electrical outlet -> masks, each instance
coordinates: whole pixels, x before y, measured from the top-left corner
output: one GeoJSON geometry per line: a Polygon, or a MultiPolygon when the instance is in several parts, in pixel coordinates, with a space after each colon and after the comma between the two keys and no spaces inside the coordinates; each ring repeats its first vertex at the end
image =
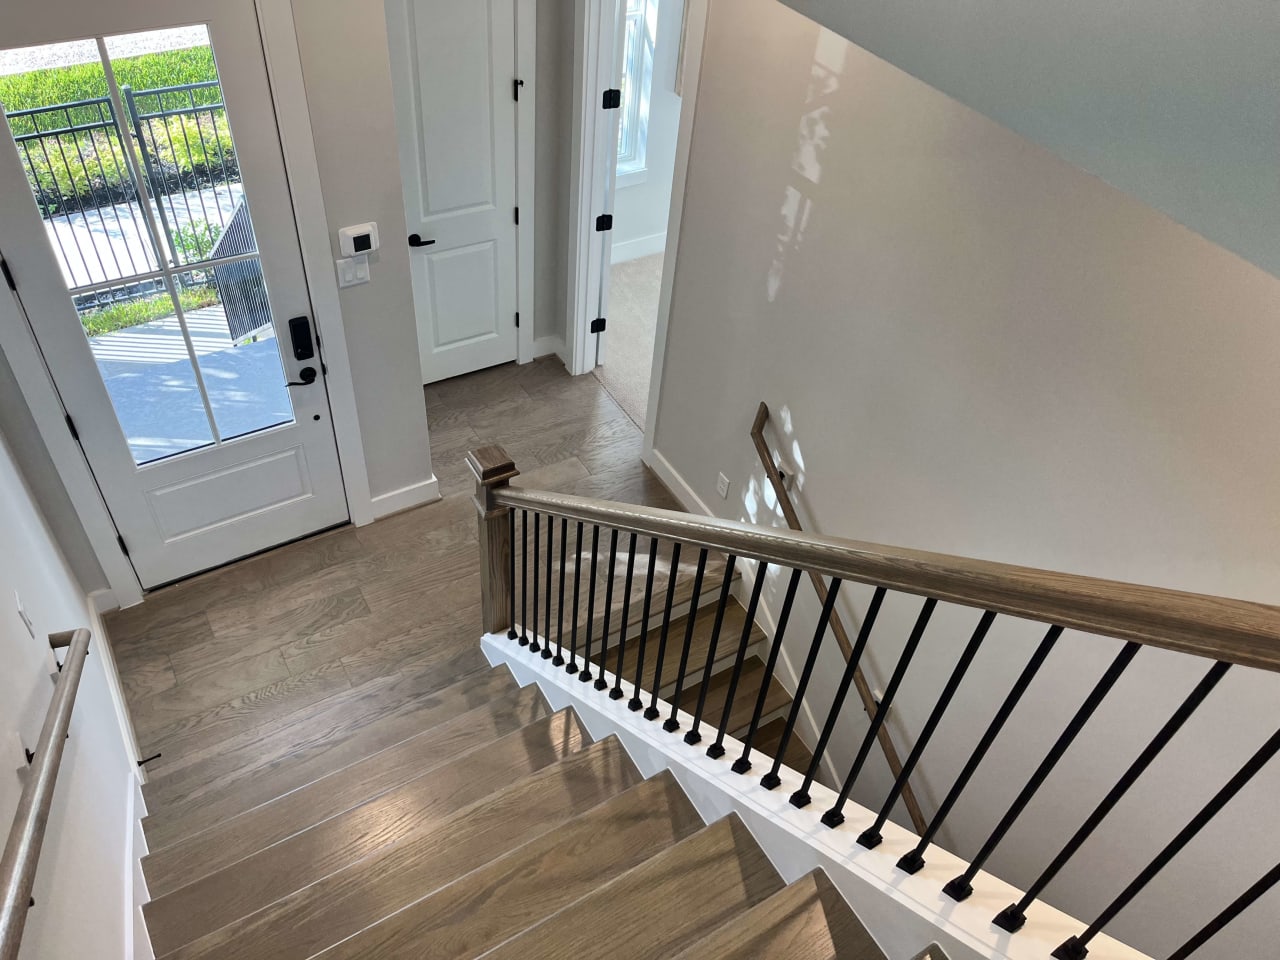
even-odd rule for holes
{"type": "Polygon", "coordinates": [[[15,590],[15,597],[17,612],[31,637],[35,639],[35,631],[33,623],[26,611],[20,596],[15,590]]]}
{"type": "Polygon", "coordinates": [[[730,480],[726,477],[724,473],[719,473],[717,480],[717,490],[722,499],[727,498],[730,487],[730,480]]]}

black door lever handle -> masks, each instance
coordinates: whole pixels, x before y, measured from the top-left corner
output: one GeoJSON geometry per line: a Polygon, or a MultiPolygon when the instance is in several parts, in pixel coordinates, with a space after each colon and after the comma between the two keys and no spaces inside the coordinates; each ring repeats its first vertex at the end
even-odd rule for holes
{"type": "Polygon", "coordinates": [[[288,381],[286,386],[308,386],[312,384],[316,381],[318,374],[314,367],[308,366],[300,369],[298,381],[288,381]]]}
{"type": "Polygon", "coordinates": [[[424,240],[419,234],[415,233],[408,236],[408,243],[410,247],[425,247],[436,243],[436,239],[430,239],[424,240]]]}

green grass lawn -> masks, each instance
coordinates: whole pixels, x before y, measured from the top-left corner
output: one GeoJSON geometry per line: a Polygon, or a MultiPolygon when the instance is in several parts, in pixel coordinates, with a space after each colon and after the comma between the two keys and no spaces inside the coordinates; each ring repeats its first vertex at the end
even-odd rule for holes
{"type": "MultiPolygon", "coordinates": [[[[176,315],[172,301],[167,292],[128,301],[124,301],[88,311],[81,315],[82,324],[90,337],[125,329],[155,320],[176,315]]],[[[184,311],[210,306],[219,302],[216,290],[212,285],[179,289],[179,300],[184,311]]]]}
{"type": "MultiPolygon", "coordinates": [[[[108,89],[102,65],[95,63],[49,68],[0,77],[0,102],[4,102],[6,113],[106,96],[108,89]]],[[[142,89],[218,80],[211,47],[196,47],[186,49],[145,54],[111,61],[119,85],[142,89]]],[[[217,102],[221,97],[218,88],[195,91],[197,104],[217,102]]],[[[166,102],[165,107],[190,106],[185,95],[173,95],[173,103],[166,102]]]]}

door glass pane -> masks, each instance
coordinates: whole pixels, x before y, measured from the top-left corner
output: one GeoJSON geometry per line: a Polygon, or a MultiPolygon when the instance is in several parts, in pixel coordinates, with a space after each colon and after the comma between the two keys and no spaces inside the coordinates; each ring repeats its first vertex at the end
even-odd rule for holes
{"type": "MultiPolygon", "coordinates": [[[[89,340],[90,347],[135,461],[139,465],[215,443],[173,299],[160,280],[103,289],[76,297],[77,310],[89,340]]],[[[183,303],[196,304],[184,290],[183,303]]]]}
{"type": "Polygon", "coordinates": [[[197,25],[106,38],[106,47],[144,175],[148,181],[157,219],[173,264],[188,264],[229,254],[257,251],[244,197],[235,149],[207,27],[197,25]],[[238,237],[225,237],[240,209],[238,237]]]}
{"type": "Polygon", "coordinates": [[[184,305],[191,302],[184,314],[219,434],[228,440],[294,420],[259,261],[253,258],[182,273],[179,287],[184,305]]]}

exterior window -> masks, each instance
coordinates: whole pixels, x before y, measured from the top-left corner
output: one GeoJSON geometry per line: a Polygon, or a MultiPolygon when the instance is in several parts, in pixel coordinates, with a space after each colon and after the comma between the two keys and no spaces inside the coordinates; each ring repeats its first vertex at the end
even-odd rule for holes
{"type": "Polygon", "coordinates": [[[626,0],[623,47],[622,108],[618,146],[618,175],[642,172],[646,166],[646,143],[658,15],[658,0],[626,0]]]}

